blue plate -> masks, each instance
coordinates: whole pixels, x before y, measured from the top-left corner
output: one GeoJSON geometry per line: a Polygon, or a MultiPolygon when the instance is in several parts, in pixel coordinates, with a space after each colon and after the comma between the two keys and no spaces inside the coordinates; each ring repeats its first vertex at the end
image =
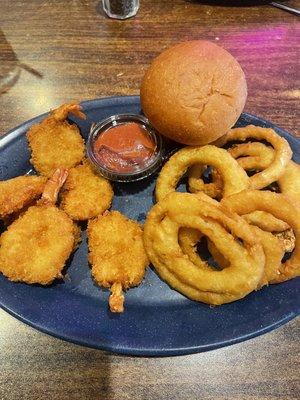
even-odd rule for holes
{"type": "MultiPolygon", "coordinates": [[[[107,304],[109,292],[98,287],[92,280],[87,259],[86,235],[83,231],[81,244],[69,261],[67,268],[68,280],[58,281],[49,287],[11,282],[1,275],[0,280],[0,304],[2,308],[22,321],[48,334],[79,344],[124,354],[151,356],[162,356],[195,353],[233,344],[267,332],[287,322],[300,313],[299,278],[279,285],[273,285],[252,293],[242,300],[217,307],[212,307],[189,300],[170,288],[149,268],[142,284],[126,293],[125,313],[118,315],[110,313],[107,304]]],[[[29,161],[30,155],[27,145],[25,134],[30,126],[44,117],[40,116],[25,123],[10,132],[0,140],[0,179],[7,179],[27,173],[31,168],[29,161]]],[[[140,222],[144,221],[147,213],[153,204],[153,191],[156,179],[152,178],[135,184],[114,184],[115,193],[113,208],[140,222]]],[[[140,113],[139,97],[116,97],[89,101],[81,103],[90,121],[76,120],[84,137],[88,135],[90,124],[117,113],[140,113]]],[[[288,140],[294,152],[294,160],[300,163],[300,150],[299,141],[283,130],[266,121],[248,114],[243,114],[238,122],[239,126],[254,124],[265,127],[271,127],[288,140]]]]}

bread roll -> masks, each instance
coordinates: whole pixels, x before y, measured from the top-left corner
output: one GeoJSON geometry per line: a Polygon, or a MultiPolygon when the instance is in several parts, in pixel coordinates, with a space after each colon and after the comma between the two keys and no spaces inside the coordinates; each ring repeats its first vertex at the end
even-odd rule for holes
{"type": "Polygon", "coordinates": [[[224,49],[211,42],[198,40],[180,43],[161,53],[152,63],[146,72],[141,84],[141,103],[144,112],[154,127],[163,135],[178,142],[188,145],[202,145],[212,142],[226,133],[235,123],[239,117],[244,107],[247,95],[247,89],[245,76],[241,67],[235,58],[224,49]]]}

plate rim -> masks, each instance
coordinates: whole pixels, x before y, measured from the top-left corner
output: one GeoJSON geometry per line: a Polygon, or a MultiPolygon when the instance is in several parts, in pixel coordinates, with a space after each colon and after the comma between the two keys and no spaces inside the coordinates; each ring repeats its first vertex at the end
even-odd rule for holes
{"type": "Polygon", "coordinates": [[[171,357],[188,355],[201,353],[231,346],[261,336],[282,326],[296,318],[299,314],[294,312],[266,327],[254,332],[231,339],[217,342],[213,344],[202,345],[198,346],[182,347],[167,349],[150,348],[144,349],[136,347],[127,347],[117,348],[112,345],[101,344],[98,345],[85,340],[81,341],[77,339],[70,334],[68,335],[55,333],[55,332],[29,320],[3,305],[0,300],[0,307],[10,315],[31,328],[55,338],[77,345],[89,348],[105,351],[113,354],[127,356],[150,357],[171,357]]]}

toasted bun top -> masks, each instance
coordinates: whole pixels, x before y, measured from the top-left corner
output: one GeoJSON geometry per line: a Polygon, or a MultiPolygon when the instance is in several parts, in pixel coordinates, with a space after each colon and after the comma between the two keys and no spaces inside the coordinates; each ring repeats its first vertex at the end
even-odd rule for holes
{"type": "Polygon", "coordinates": [[[210,42],[198,40],[181,43],[168,49],[156,57],[146,72],[141,84],[141,100],[143,111],[153,125],[161,134],[181,143],[191,145],[202,145],[212,142],[227,132],[235,123],[239,117],[244,107],[247,95],[247,89],[245,77],[242,68],[234,57],[224,49],[210,42]]]}

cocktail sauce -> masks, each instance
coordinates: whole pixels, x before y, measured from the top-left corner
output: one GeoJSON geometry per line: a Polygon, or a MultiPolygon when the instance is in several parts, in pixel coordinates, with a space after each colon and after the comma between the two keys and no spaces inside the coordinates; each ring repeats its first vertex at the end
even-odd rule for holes
{"type": "Polygon", "coordinates": [[[108,168],[118,172],[132,172],[144,168],[148,163],[155,151],[156,145],[144,127],[134,122],[127,122],[110,128],[105,131],[95,140],[94,147],[95,156],[97,160],[108,168]]]}
{"type": "Polygon", "coordinates": [[[158,169],[162,162],[163,156],[162,138],[150,124],[147,118],[138,114],[118,114],[107,118],[92,126],[87,143],[87,154],[90,160],[102,175],[108,179],[120,182],[131,182],[143,179],[151,175],[158,169]]]}

